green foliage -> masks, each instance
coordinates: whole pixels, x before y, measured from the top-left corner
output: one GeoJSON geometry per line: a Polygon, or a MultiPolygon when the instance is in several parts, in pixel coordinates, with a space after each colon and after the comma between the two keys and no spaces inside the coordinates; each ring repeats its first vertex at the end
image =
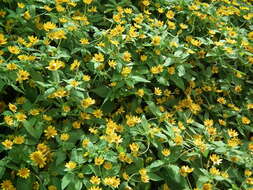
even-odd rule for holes
{"type": "Polygon", "coordinates": [[[182,0],[53,0],[19,0],[0,0],[0,166],[0,189],[5,190],[83,190],[107,190],[111,189],[130,190],[170,189],[183,190],[216,190],[220,189],[237,190],[253,190],[253,185],[253,132],[252,117],[253,101],[252,80],[253,70],[253,11],[252,0],[208,0],[204,1],[182,0]]]}

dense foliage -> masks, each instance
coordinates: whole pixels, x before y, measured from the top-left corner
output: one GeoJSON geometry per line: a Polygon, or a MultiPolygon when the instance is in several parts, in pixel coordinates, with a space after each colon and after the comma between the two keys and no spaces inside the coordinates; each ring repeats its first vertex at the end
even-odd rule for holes
{"type": "Polygon", "coordinates": [[[100,190],[104,189],[141,190],[157,189],[166,190],[213,190],[217,189],[232,190],[253,190],[253,88],[253,0],[245,0],[112,0],[0,0],[0,166],[0,189],[5,190],[64,190],[100,190]]]}

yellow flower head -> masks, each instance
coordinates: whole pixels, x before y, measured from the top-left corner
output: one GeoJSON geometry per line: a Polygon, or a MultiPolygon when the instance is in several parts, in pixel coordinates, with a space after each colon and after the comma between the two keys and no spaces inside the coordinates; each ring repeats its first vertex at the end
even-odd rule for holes
{"type": "Polygon", "coordinates": [[[13,54],[19,54],[20,52],[20,50],[18,46],[8,46],[8,51],[13,54]]]}
{"type": "Polygon", "coordinates": [[[189,168],[189,166],[182,166],[180,169],[180,174],[185,177],[194,170],[193,168],[189,168]]]}
{"type": "Polygon", "coordinates": [[[43,26],[44,30],[48,31],[52,30],[56,28],[56,25],[54,23],[50,22],[47,22],[43,24],[43,26]]]}
{"type": "Polygon", "coordinates": [[[2,142],[2,144],[5,148],[10,149],[12,149],[13,143],[11,140],[6,139],[6,140],[2,142]]]}
{"type": "Polygon", "coordinates": [[[34,163],[34,164],[39,166],[39,168],[43,168],[46,164],[46,159],[42,152],[40,151],[36,151],[32,153],[31,153],[29,157],[30,157],[30,158],[34,163]]]}
{"type": "Polygon", "coordinates": [[[93,58],[95,60],[93,61],[99,62],[103,62],[104,60],[104,55],[103,54],[99,52],[100,53],[95,54],[93,58]]]}
{"type": "Polygon", "coordinates": [[[77,163],[73,161],[69,161],[69,162],[65,164],[65,167],[71,170],[76,168],[77,164],[77,163]]]}
{"type": "Polygon", "coordinates": [[[17,74],[17,76],[16,81],[21,82],[25,81],[23,80],[28,80],[28,79],[30,75],[27,71],[23,70],[19,70],[17,74]]]}
{"type": "Polygon", "coordinates": [[[49,127],[45,130],[44,131],[45,135],[47,139],[54,138],[57,134],[57,130],[54,128],[56,127],[54,127],[50,125],[51,126],[47,126],[49,127]]]}
{"type": "Polygon", "coordinates": [[[55,71],[61,68],[64,68],[65,67],[65,63],[59,60],[52,60],[49,62],[49,66],[47,67],[46,68],[51,71],[55,71]]]}
{"type": "Polygon", "coordinates": [[[29,177],[30,175],[30,170],[27,168],[21,168],[20,170],[19,168],[17,175],[20,177],[25,179],[29,177]]]}

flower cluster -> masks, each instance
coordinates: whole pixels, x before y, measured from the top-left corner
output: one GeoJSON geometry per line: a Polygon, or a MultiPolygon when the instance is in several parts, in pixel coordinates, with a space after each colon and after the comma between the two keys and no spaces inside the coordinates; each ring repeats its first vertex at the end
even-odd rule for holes
{"type": "Polygon", "coordinates": [[[0,0],[0,184],[0,190],[13,190],[17,189],[32,190],[46,189],[51,190],[82,190],[123,189],[127,190],[160,189],[186,189],[201,190],[232,189],[253,190],[253,92],[251,88],[253,81],[253,0],[247,0],[170,0],[133,0],[125,1],[109,0],[29,0],[0,0]]]}

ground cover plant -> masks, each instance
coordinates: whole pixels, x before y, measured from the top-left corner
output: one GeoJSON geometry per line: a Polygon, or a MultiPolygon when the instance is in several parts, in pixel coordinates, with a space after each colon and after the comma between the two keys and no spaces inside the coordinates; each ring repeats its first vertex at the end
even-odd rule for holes
{"type": "Polygon", "coordinates": [[[111,189],[134,190],[253,190],[253,88],[253,0],[245,0],[112,0],[0,0],[0,189],[5,190],[82,190],[107,190],[111,189]]]}

